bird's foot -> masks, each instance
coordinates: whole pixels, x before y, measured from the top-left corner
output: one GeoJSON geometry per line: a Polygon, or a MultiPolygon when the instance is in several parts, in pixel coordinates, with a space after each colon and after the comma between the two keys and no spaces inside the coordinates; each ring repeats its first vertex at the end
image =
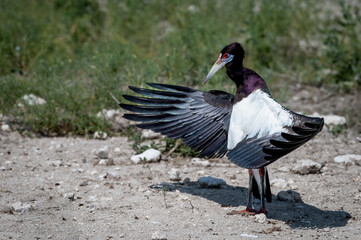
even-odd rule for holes
{"type": "Polygon", "coordinates": [[[261,214],[262,213],[267,214],[268,211],[267,211],[265,207],[262,207],[258,212],[257,210],[257,214],[261,214]]]}
{"type": "Polygon", "coordinates": [[[235,210],[229,213],[226,214],[228,215],[239,215],[237,214],[245,216],[246,215],[253,215],[260,214],[262,213],[267,214],[267,212],[266,208],[263,207],[259,210],[258,210],[251,208],[246,208],[246,209],[241,211],[237,211],[235,210]]]}
{"type": "Polygon", "coordinates": [[[258,213],[258,211],[252,208],[248,208],[248,206],[245,210],[239,211],[234,210],[231,212],[226,214],[229,215],[239,215],[237,214],[242,215],[254,215],[258,213]]]}

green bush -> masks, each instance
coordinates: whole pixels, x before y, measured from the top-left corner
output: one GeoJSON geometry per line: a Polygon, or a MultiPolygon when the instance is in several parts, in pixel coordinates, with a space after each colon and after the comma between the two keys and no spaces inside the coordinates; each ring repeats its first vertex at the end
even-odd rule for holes
{"type": "MultiPolygon", "coordinates": [[[[336,1],[326,1],[319,3],[312,1],[255,1],[251,0],[241,1],[216,0],[206,1],[176,1],[156,0],[152,1],[80,0],[61,1],[29,0],[1,0],[0,6],[0,112],[13,116],[15,120],[26,127],[43,134],[90,134],[98,130],[112,132],[111,126],[102,119],[95,118],[96,113],[105,108],[118,108],[109,95],[109,91],[119,98],[127,89],[128,85],[145,86],[144,82],[159,82],[184,85],[209,90],[214,88],[234,92],[234,87],[224,74],[217,74],[204,88],[201,83],[218,56],[219,51],[227,44],[236,41],[242,42],[246,50],[245,64],[264,76],[272,90],[275,82],[284,80],[286,88],[293,81],[329,86],[345,91],[360,87],[360,16],[357,6],[336,1]],[[45,99],[47,105],[16,107],[21,96],[31,93],[45,99]],[[330,5],[334,10],[329,13],[324,9],[324,5],[330,5]]],[[[280,95],[287,91],[282,88],[280,95]]]]}

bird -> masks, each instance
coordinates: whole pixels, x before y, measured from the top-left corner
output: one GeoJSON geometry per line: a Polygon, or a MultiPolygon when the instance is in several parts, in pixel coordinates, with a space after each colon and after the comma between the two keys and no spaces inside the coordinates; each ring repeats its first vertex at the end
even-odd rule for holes
{"type": "Polygon", "coordinates": [[[123,114],[126,119],[138,122],[136,126],[143,129],[149,129],[175,139],[182,139],[185,144],[199,153],[199,157],[212,158],[227,156],[230,161],[236,165],[248,169],[249,180],[248,201],[245,211],[233,211],[229,214],[254,214],[267,213],[265,201],[272,202],[272,197],[267,166],[280,158],[293,151],[314,137],[322,130],[324,123],[323,118],[305,116],[290,110],[279,103],[272,97],[264,79],[254,71],[244,66],[245,51],[240,43],[234,42],[224,47],[221,51],[217,60],[208,73],[202,84],[206,84],[218,70],[225,67],[228,78],[237,86],[235,95],[219,90],[202,91],[187,87],[160,83],[147,83],[151,88],[128,87],[137,95],[124,95],[122,96],[132,104],[119,103],[120,107],[131,112],[123,114]],[[261,199],[261,207],[257,211],[252,205],[252,193],[254,198],[261,199]]]}

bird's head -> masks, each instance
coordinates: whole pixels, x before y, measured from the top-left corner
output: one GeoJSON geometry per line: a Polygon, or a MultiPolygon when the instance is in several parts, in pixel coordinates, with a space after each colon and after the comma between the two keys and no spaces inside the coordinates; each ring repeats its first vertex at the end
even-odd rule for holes
{"type": "Polygon", "coordinates": [[[245,52],[243,48],[239,43],[235,42],[224,47],[220,53],[219,57],[209,72],[206,78],[203,83],[204,84],[220,69],[224,66],[228,66],[232,64],[233,63],[235,63],[241,66],[245,55],[245,52]]]}

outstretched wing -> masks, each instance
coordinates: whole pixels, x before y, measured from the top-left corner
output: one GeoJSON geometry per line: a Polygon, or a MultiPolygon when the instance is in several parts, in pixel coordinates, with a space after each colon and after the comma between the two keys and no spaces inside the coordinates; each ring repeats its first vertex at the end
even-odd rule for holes
{"type": "Polygon", "coordinates": [[[246,138],[237,144],[227,155],[232,162],[242,167],[250,169],[254,169],[266,166],[271,163],[291,152],[305,143],[319,133],[322,129],[324,122],[322,118],[313,118],[294,113],[288,110],[293,117],[293,123],[291,127],[286,128],[286,131],[264,136],[259,138],[255,137],[251,138],[246,138]]]}
{"type": "Polygon", "coordinates": [[[219,157],[224,155],[227,150],[227,139],[230,117],[234,96],[228,93],[221,91],[215,91],[205,92],[183,87],[171,85],[151,83],[146,83],[150,86],[159,90],[146,89],[134,87],[128,87],[133,91],[147,97],[124,95],[122,96],[126,99],[138,105],[124,104],[119,104],[123,108],[137,114],[125,114],[124,118],[142,123],[136,125],[144,129],[149,129],[175,139],[182,139],[188,146],[197,151],[200,151],[200,157],[219,157]]]}

